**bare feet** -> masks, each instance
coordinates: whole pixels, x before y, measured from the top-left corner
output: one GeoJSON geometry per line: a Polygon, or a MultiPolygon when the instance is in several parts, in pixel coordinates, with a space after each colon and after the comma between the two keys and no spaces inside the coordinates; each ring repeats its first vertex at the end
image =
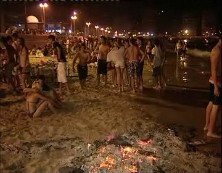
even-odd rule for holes
{"type": "Polygon", "coordinates": [[[207,135],[207,137],[217,138],[221,138],[221,135],[216,135],[218,134],[208,132],[207,135]]]}
{"type": "Polygon", "coordinates": [[[206,131],[208,130],[208,127],[206,125],[203,130],[206,131]]]}

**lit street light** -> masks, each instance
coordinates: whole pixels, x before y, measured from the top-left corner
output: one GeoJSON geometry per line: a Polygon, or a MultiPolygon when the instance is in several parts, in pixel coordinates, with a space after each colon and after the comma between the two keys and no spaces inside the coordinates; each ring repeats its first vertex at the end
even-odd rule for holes
{"type": "Polygon", "coordinates": [[[43,12],[43,29],[45,33],[45,27],[46,23],[45,18],[45,8],[49,7],[48,6],[48,4],[46,3],[41,3],[38,5],[42,8],[43,12]]]}
{"type": "Polygon", "coordinates": [[[98,30],[99,26],[97,25],[95,26],[96,32],[96,36],[98,36],[98,30]]]}
{"type": "Polygon", "coordinates": [[[104,28],[99,29],[102,31],[102,36],[103,34],[104,28]]]}
{"type": "MultiPolygon", "coordinates": [[[[73,15],[75,16],[71,16],[71,19],[73,20],[74,28],[74,32],[73,30],[75,36],[75,20],[77,20],[77,16],[73,15]]],[[[75,11],[74,14],[76,14],[75,11]]],[[[71,26],[72,26],[72,25],[71,24],[71,26]]]]}
{"type": "Polygon", "coordinates": [[[89,34],[89,26],[92,24],[90,22],[86,22],[86,24],[88,27],[88,36],[89,34]]]}

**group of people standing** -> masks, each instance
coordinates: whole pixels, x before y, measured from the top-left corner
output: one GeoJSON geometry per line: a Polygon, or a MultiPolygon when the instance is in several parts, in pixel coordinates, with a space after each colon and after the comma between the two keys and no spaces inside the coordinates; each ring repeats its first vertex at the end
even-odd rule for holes
{"type": "Polygon", "coordinates": [[[164,59],[164,52],[160,45],[160,42],[157,38],[152,44],[150,40],[147,43],[147,45],[143,43],[143,39],[139,38],[135,39],[133,38],[125,40],[117,38],[111,41],[105,37],[101,35],[98,45],[93,49],[88,49],[86,44],[82,43],[79,45],[80,49],[76,53],[73,59],[73,71],[75,72],[76,61],[78,60],[79,62],[77,66],[81,87],[84,88],[88,70],[87,64],[92,62],[96,56],[97,66],[97,85],[100,86],[101,84],[101,79],[104,79],[104,84],[106,87],[107,81],[107,73],[110,72],[112,77],[112,81],[113,87],[117,87],[120,93],[124,91],[124,86],[128,85],[134,93],[138,89],[143,90],[143,72],[144,62],[147,58],[147,60],[153,67],[153,75],[155,78],[156,84],[155,89],[159,89],[163,86],[162,83],[162,66],[164,59]]]}
{"type": "Polygon", "coordinates": [[[26,47],[24,38],[20,37],[19,38],[17,33],[13,33],[10,37],[10,35],[3,37],[1,37],[1,41],[2,45],[0,49],[1,58],[0,60],[1,64],[1,68],[5,70],[1,73],[3,80],[8,83],[12,90],[13,91],[17,93],[22,89],[24,89],[27,85],[29,78],[28,78],[30,71],[29,55],[27,47],[26,47]]]}

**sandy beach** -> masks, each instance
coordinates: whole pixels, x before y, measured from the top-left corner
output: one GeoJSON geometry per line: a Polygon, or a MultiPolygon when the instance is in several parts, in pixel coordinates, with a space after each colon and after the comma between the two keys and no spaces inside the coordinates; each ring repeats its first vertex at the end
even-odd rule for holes
{"type": "Polygon", "coordinates": [[[143,173],[156,172],[161,172],[178,173],[176,172],[202,173],[206,172],[219,173],[221,169],[221,158],[217,156],[206,155],[193,149],[187,145],[186,141],[175,135],[173,131],[156,122],[151,115],[153,111],[157,112],[160,110],[153,110],[149,104],[141,104],[134,99],[142,94],[133,95],[129,92],[119,94],[110,87],[106,88],[102,87],[98,88],[95,87],[96,81],[94,77],[87,81],[88,88],[84,91],[80,90],[78,79],[70,79],[70,85],[72,92],[70,96],[63,96],[63,108],[56,114],[47,111],[40,117],[31,119],[26,115],[25,108],[25,101],[23,96],[14,96],[7,93],[7,86],[1,83],[0,118],[0,132],[1,136],[0,147],[0,172],[5,173],[66,173],[79,172],[94,173],[99,172],[118,173],[145,172],[143,173]],[[122,147],[131,147],[130,151],[140,151],[137,146],[143,141],[153,141],[146,143],[141,155],[136,152],[132,152],[130,158],[135,157],[134,161],[139,163],[131,169],[129,167],[137,163],[125,163],[129,166],[118,166],[123,164],[123,160],[119,162],[118,155],[114,151],[120,151],[120,156],[122,147]],[[144,161],[144,157],[149,157],[152,163],[144,161]],[[114,159],[112,162],[106,161],[110,156],[114,159]],[[147,154],[147,148],[152,149],[151,153],[147,154]],[[104,152],[100,152],[103,147],[107,147],[104,152]],[[104,158],[107,163],[103,166],[104,158]],[[113,144],[108,142],[114,140],[113,144]],[[3,94],[7,94],[6,98],[3,94]],[[119,143],[117,139],[121,139],[119,143]],[[124,142],[128,143],[125,146],[124,142]]]}

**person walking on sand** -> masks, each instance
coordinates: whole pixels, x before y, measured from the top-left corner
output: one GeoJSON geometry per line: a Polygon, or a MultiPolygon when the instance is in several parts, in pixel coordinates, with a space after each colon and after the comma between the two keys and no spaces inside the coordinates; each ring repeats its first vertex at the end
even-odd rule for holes
{"type": "Polygon", "coordinates": [[[78,63],[77,68],[80,84],[82,90],[83,89],[86,87],[86,80],[88,73],[88,67],[87,65],[90,60],[90,54],[86,49],[86,47],[84,43],[82,43],[80,49],[80,50],[75,56],[73,60],[73,72],[75,72],[75,64],[78,59],[78,63]]]}
{"type": "Polygon", "coordinates": [[[221,82],[221,48],[222,50],[221,43],[221,39],[222,41],[221,37],[220,39],[214,48],[212,49],[210,58],[211,64],[211,75],[209,80],[210,84],[210,96],[208,105],[206,109],[206,121],[204,129],[207,133],[207,137],[220,138],[221,138],[221,135],[216,134],[215,131],[215,126],[216,120],[220,111],[221,106],[222,102],[222,98],[221,91],[222,93],[221,82]]]}
{"type": "Polygon", "coordinates": [[[56,40],[55,36],[53,35],[49,35],[48,38],[53,47],[53,53],[56,57],[58,62],[57,73],[57,77],[59,84],[59,92],[61,96],[62,94],[62,85],[63,83],[66,87],[67,93],[70,94],[69,85],[68,87],[66,72],[66,59],[65,54],[63,48],[56,40]]]}

